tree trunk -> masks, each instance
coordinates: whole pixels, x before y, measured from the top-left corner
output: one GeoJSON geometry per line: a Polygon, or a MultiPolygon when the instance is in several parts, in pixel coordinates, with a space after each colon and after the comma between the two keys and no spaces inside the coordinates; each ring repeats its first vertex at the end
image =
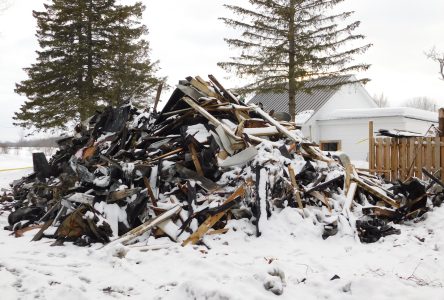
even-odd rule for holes
{"type": "Polygon", "coordinates": [[[84,106],[82,105],[85,101],[85,89],[84,82],[83,59],[83,55],[81,50],[83,42],[82,23],[82,17],[80,12],[77,28],[78,47],[79,47],[77,55],[78,55],[77,60],[77,79],[78,99],[76,105],[78,112],[80,116],[80,121],[86,120],[86,113],[84,110],[84,106]]]}
{"type": "Polygon", "coordinates": [[[92,6],[93,4],[91,0],[89,2],[87,21],[87,65],[86,84],[87,88],[86,95],[86,103],[82,103],[88,116],[90,112],[90,107],[89,102],[94,101],[93,96],[93,84],[94,86],[93,79],[93,51],[92,28],[92,24],[93,20],[92,11],[92,6]]]}
{"type": "Polygon", "coordinates": [[[289,87],[288,92],[289,96],[289,100],[288,104],[289,112],[293,121],[295,120],[296,108],[296,93],[295,70],[296,66],[295,59],[295,14],[296,10],[295,6],[296,4],[296,0],[290,0],[289,21],[288,37],[289,47],[289,68],[288,77],[289,87]]]}

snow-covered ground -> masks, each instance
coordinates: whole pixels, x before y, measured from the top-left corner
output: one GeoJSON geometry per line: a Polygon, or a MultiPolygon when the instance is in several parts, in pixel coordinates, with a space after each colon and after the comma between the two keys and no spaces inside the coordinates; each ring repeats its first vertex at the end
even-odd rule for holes
{"type": "MultiPolygon", "coordinates": [[[[401,235],[389,236],[373,244],[360,244],[351,236],[333,236],[324,241],[321,237],[321,228],[313,226],[308,219],[303,219],[295,209],[288,208],[270,218],[267,227],[260,238],[256,238],[254,226],[245,221],[231,221],[229,232],[222,236],[207,236],[205,241],[212,249],[175,246],[169,248],[142,252],[133,248],[123,247],[99,249],[101,245],[83,248],[67,243],[61,247],[50,247],[52,241],[44,239],[38,242],[29,242],[36,231],[27,232],[23,238],[14,238],[8,231],[0,230],[0,299],[126,299],[175,299],[179,300],[196,299],[307,299],[444,299],[444,206],[430,213],[425,221],[414,224],[394,225],[402,231],[401,235]],[[278,287],[283,286],[283,294],[278,296],[264,289],[265,283],[278,287]],[[339,279],[331,280],[336,274],[339,279]]],[[[0,169],[24,167],[32,165],[30,155],[22,153],[8,155],[0,154],[0,169]]],[[[29,170],[0,172],[0,188],[6,187],[9,182],[27,173],[29,170]]],[[[0,218],[1,229],[7,224],[7,216],[3,213],[0,218]]]]}

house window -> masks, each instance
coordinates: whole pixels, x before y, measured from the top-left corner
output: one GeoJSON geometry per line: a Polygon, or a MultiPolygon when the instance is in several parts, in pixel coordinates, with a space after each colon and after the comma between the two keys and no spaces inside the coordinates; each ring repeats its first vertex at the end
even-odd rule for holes
{"type": "Polygon", "coordinates": [[[341,150],[341,141],[320,141],[320,146],[321,150],[326,151],[337,151],[341,150]]]}

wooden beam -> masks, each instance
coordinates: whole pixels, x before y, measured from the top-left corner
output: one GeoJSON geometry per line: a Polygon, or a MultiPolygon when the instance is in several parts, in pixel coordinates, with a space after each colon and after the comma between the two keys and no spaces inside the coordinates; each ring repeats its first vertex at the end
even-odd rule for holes
{"type": "Polygon", "coordinates": [[[157,207],[157,202],[156,197],[155,197],[152,189],[148,179],[145,175],[143,178],[144,184],[147,189],[147,194],[151,201],[153,206],[157,207]]]}
{"type": "MultiPolygon", "coordinates": [[[[207,232],[210,228],[216,224],[225,214],[227,210],[225,210],[207,218],[191,236],[185,240],[182,244],[182,246],[185,246],[190,243],[192,244],[196,244],[207,232]]],[[[242,185],[229,197],[225,200],[223,204],[226,204],[233,201],[239,197],[244,197],[245,195],[245,189],[243,185],[242,185]]]]}
{"type": "Polygon", "coordinates": [[[139,236],[163,222],[171,218],[181,211],[181,205],[175,205],[170,209],[161,214],[155,218],[151,219],[139,226],[135,228],[123,235],[119,238],[106,245],[106,246],[113,245],[120,243],[126,246],[130,241],[139,236]]]}
{"type": "Polygon", "coordinates": [[[384,194],[372,186],[368,184],[359,178],[360,177],[353,176],[352,180],[356,182],[358,186],[365,190],[379,199],[385,202],[393,207],[398,208],[401,206],[398,202],[384,194]]]}
{"type": "Polygon", "coordinates": [[[213,82],[222,93],[224,93],[226,97],[228,97],[229,102],[239,104],[239,101],[236,96],[229,91],[224,88],[213,75],[208,75],[209,79],[213,82]]]}
{"type": "Polygon", "coordinates": [[[218,98],[218,95],[213,91],[205,84],[202,82],[194,78],[191,78],[189,81],[191,85],[197,89],[201,92],[205,94],[210,97],[218,98]]]}
{"type": "Polygon", "coordinates": [[[195,166],[197,172],[200,176],[204,176],[204,171],[203,173],[202,167],[199,160],[198,155],[196,148],[194,144],[190,143],[188,146],[191,153],[192,159],[195,166]]]}
{"type": "Polygon", "coordinates": [[[222,129],[226,132],[229,137],[237,141],[242,140],[237,136],[224,124],[217,119],[189,97],[182,97],[183,101],[184,101],[198,112],[207,119],[210,123],[216,127],[221,126],[222,129]]]}
{"type": "Polygon", "coordinates": [[[158,87],[157,89],[156,96],[154,104],[154,106],[153,110],[156,112],[158,104],[160,100],[161,93],[163,88],[164,83],[162,82],[161,82],[158,87]]]}
{"type": "Polygon", "coordinates": [[[297,201],[298,207],[301,209],[303,209],[302,199],[301,198],[299,189],[297,184],[294,170],[292,166],[290,165],[289,164],[288,169],[292,185],[294,190],[294,194],[297,201]]]}

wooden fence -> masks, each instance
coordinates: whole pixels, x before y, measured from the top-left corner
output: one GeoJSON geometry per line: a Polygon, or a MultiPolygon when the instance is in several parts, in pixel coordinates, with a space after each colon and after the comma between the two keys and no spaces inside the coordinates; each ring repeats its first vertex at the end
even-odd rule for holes
{"type": "Polygon", "coordinates": [[[372,122],[369,125],[369,168],[372,173],[383,175],[388,179],[392,181],[397,180],[405,180],[411,176],[425,179],[422,170],[423,166],[428,171],[432,173],[437,172],[436,176],[444,181],[444,172],[440,171],[444,169],[444,138],[440,137],[423,137],[401,138],[379,137],[374,137],[373,134],[372,122]]]}

